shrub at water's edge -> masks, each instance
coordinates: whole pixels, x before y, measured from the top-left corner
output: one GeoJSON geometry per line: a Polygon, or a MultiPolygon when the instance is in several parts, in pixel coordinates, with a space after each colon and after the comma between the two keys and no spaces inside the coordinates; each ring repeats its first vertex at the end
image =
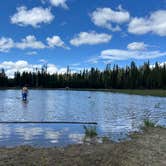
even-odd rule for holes
{"type": "Polygon", "coordinates": [[[97,132],[96,126],[84,126],[85,133],[85,137],[92,138],[96,137],[98,135],[97,132]]]}
{"type": "Polygon", "coordinates": [[[144,122],[143,126],[141,127],[144,131],[145,130],[148,128],[155,128],[153,127],[162,128],[166,128],[164,126],[157,124],[148,119],[145,119],[144,122]]]}
{"type": "Polygon", "coordinates": [[[145,119],[144,122],[144,127],[155,127],[155,124],[151,121],[149,119],[145,119]]]}

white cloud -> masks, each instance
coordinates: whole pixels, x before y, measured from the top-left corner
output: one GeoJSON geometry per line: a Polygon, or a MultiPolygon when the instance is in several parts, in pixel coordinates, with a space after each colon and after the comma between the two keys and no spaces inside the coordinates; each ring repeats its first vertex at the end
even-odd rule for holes
{"type": "Polygon", "coordinates": [[[0,64],[0,68],[4,68],[5,70],[6,75],[10,77],[13,77],[15,72],[20,71],[20,72],[27,71],[33,71],[33,68],[29,65],[27,61],[21,60],[15,62],[9,61],[5,61],[1,63],[0,64]]]}
{"type": "Polygon", "coordinates": [[[40,59],[39,62],[43,63],[47,63],[47,60],[43,59],[40,59]]]}
{"type": "Polygon", "coordinates": [[[72,64],[68,65],[74,67],[80,66],[80,63],[74,63],[72,64]]]}
{"type": "Polygon", "coordinates": [[[163,62],[159,63],[159,66],[163,66],[166,65],[166,62],[163,62]]]}
{"type": "Polygon", "coordinates": [[[109,29],[113,31],[119,31],[120,29],[119,25],[116,24],[119,24],[124,23],[129,21],[130,17],[130,15],[128,11],[123,10],[121,6],[119,6],[118,9],[118,11],[115,11],[110,8],[97,8],[91,15],[91,19],[92,21],[95,25],[109,29]],[[113,27],[113,23],[117,25],[114,27],[113,27]]]}
{"type": "MultiPolygon", "coordinates": [[[[159,63],[158,61],[158,65],[161,67],[164,67],[162,66],[166,65],[166,62],[163,62],[159,63]]],[[[150,68],[154,68],[155,66],[155,64],[151,64],[150,67],[150,68]]]]}
{"type": "Polygon", "coordinates": [[[50,2],[53,6],[57,7],[60,6],[64,8],[64,9],[68,9],[68,7],[66,3],[67,0],[50,0],[50,2]]]}
{"type": "Polygon", "coordinates": [[[16,43],[15,42],[16,47],[20,49],[32,48],[33,49],[42,49],[46,47],[41,41],[37,41],[35,36],[31,35],[27,36],[20,41],[22,42],[16,43]]]}
{"type": "MultiPolygon", "coordinates": [[[[36,69],[36,68],[41,69],[42,65],[43,64],[31,64],[24,60],[19,60],[15,62],[11,61],[5,61],[1,63],[0,64],[0,68],[4,68],[5,69],[5,73],[11,78],[14,77],[14,73],[18,71],[22,73],[23,71],[32,72],[36,69]]],[[[66,68],[60,67],[62,68],[58,68],[55,64],[52,64],[48,63],[47,66],[47,72],[51,74],[56,73],[64,73],[66,72],[66,68]]]]}
{"type": "Polygon", "coordinates": [[[10,38],[1,37],[0,40],[0,52],[8,52],[14,45],[14,43],[12,39],[10,38]]]}
{"type": "Polygon", "coordinates": [[[166,56],[166,52],[161,52],[157,50],[158,51],[139,51],[129,50],[113,49],[109,49],[107,50],[103,50],[101,53],[100,57],[101,59],[110,60],[119,60],[136,59],[151,59],[160,57],[165,56],[166,56]]]}
{"type": "Polygon", "coordinates": [[[31,51],[26,53],[28,55],[37,55],[37,52],[35,51],[31,51]]]}
{"type": "Polygon", "coordinates": [[[49,38],[51,37],[47,37],[47,40],[46,38],[48,45],[48,47],[52,47],[50,48],[57,47],[61,47],[66,49],[70,49],[64,45],[66,44],[61,40],[62,39],[58,36],[52,36],[54,37],[49,38]]]}
{"type": "Polygon", "coordinates": [[[11,21],[13,24],[17,24],[21,26],[26,26],[30,25],[34,27],[39,27],[41,23],[50,23],[54,18],[54,17],[51,12],[50,9],[47,8],[45,9],[41,7],[35,7],[29,10],[24,6],[17,8],[17,13],[16,13],[11,17],[11,21]]]}
{"type": "MultiPolygon", "coordinates": [[[[31,35],[28,35],[19,42],[16,42],[14,41],[10,38],[6,38],[4,37],[0,38],[0,52],[7,52],[12,48],[23,49],[21,50],[30,49],[43,49],[48,48],[61,47],[65,49],[70,49],[70,48],[66,46],[64,42],[63,42],[59,36],[53,36],[52,38],[48,37],[46,39],[47,44],[45,44],[41,41],[38,41],[35,36],[31,35]]],[[[31,51],[26,53],[28,55],[35,55],[38,53],[35,51],[31,51]]]]}
{"type": "Polygon", "coordinates": [[[58,68],[53,64],[47,64],[47,72],[51,74],[58,72],[58,68]]]}
{"type": "Polygon", "coordinates": [[[81,32],[72,39],[70,41],[71,44],[75,46],[85,45],[86,44],[90,45],[94,45],[102,43],[107,43],[111,40],[112,36],[108,34],[104,33],[97,33],[93,31],[91,32],[81,32]]]}
{"type": "Polygon", "coordinates": [[[148,47],[147,46],[144,42],[131,42],[133,43],[129,43],[127,47],[129,50],[144,50],[148,47]]]}
{"type": "Polygon", "coordinates": [[[131,33],[139,35],[148,33],[152,33],[156,34],[160,36],[166,36],[166,10],[159,10],[152,13],[151,13],[149,17],[139,17],[141,18],[136,17],[132,18],[131,22],[129,23],[128,30],[131,33]]]}
{"type": "Polygon", "coordinates": [[[97,64],[99,60],[99,57],[92,57],[85,62],[92,64],[97,64]]]}

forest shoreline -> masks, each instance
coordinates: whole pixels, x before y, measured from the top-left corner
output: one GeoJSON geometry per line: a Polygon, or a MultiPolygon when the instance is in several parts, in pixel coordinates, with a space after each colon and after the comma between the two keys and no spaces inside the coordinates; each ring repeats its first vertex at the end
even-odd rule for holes
{"type": "MultiPolygon", "coordinates": [[[[97,89],[81,88],[43,88],[41,87],[37,88],[32,88],[34,87],[30,88],[30,89],[37,90],[65,90],[82,91],[96,91],[96,92],[98,91],[105,92],[120,93],[125,94],[138,95],[151,96],[166,97],[166,90],[164,89],[97,89]]],[[[0,88],[0,90],[19,90],[22,88],[20,87],[2,87],[4,88],[0,88]]]]}
{"type": "Polygon", "coordinates": [[[63,148],[51,147],[53,148],[39,148],[27,146],[22,146],[11,148],[0,148],[0,165],[18,165],[16,166],[23,165],[58,165],[65,166],[76,165],[85,166],[83,165],[89,166],[94,165],[98,166],[103,165],[103,166],[107,165],[126,166],[126,165],[131,166],[144,165],[161,166],[165,164],[166,158],[166,129],[159,127],[145,127],[143,133],[131,133],[131,140],[126,141],[117,143],[109,141],[107,141],[101,144],[95,143],[97,144],[91,144],[73,145],[63,148]]]}

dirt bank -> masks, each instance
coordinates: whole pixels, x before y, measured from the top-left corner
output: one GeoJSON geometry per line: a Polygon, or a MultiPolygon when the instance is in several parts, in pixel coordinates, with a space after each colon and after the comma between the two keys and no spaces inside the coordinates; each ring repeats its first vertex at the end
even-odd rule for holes
{"type": "Polygon", "coordinates": [[[136,165],[143,166],[166,166],[166,129],[160,128],[147,128],[143,134],[132,134],[132,140],[119,143],[106,142],[102,144],[86,145],[76,145],[70,146],[66,148],[36,148],[24,146],[25,147],[9,148],[0,148],[0,165],[6,166],[8,165],[25,166],[23,165],[30,166],[34,165],[39,166],[44,166],[48,165],[52,166],[56,165],[57,166],[138,166],[136,165]]]}

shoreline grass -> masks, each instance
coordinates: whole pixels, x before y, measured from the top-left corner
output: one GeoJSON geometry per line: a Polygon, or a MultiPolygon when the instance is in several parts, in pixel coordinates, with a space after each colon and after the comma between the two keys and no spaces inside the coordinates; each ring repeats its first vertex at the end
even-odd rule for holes
{"type": "MultiPolygon", "coordinates": [[[[81,88],[70,88],[67,90],[75,91],[88,91],[105,92],[120,93],[124,94],[139,95],[147,96],[151,96],[166,97],[166,89],[97,89],[81,88]]],[[[36,90],[66,90],[65,88],[31,88],[29,89],[36,90]]],[[[0,88],[0,90],[20,90],[20,87],[13,87],[11,88],[0,88]]]]}
{"type": "Polygon", "coordinates": [[[101,92],[99,91],[106,92],[118,93],[127,94],[136,95],[151,96],[166,97],[166,90],[164,89],[72,89],[70,90],[87,91],[97,91],[101,92]]]}
{"type": "Polygon", "coordinates": [[[143,89],[145,90],[141,89],[116,89],[114,90],[114,89],[110,91],[112,92],[123,93],[127,94],[136,95],[153,96],[166,97],[166,90],[158,89],[150,89],[152,90],[148,89],[143,89]]]}
{"type": "Polygon", "coordinates": [[[145,128],[150,127],[155,127],[155,123],[154,123],[151,121],[147,119],[145,119],[144,122],[144,126],[145,128]]]}
{"type": "Polygon", "coordinates": [[[98,134],[97,135],[97,130],[96,126],[85,126],[84,124],[85,136],[85,137],[92,138],[96,137],[98,134]]]}

